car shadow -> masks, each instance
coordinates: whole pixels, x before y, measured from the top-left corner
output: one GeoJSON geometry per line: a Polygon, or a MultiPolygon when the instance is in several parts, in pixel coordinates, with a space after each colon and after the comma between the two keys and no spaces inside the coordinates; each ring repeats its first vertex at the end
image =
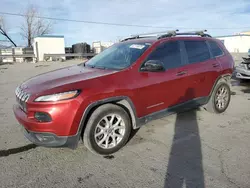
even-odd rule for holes
{"type": "MultiPolygon", "coordinates": [[[[167,171],[165,176],[165,180],[164,187],[167,188],[180,188],[184,187],[189,188],[205,188],[204,181],[204,175],[202,161],[202,157],[201,142],[199,134],[199,129],[197,119],[196,110],[189,111],[185,113],[180,113],[178,109],[175,124],[175,130],[174,134],[170,153],[167,167],[167,171]]],[[[194,96],[194,90],[190,87],[186,92],[185,96],[194,96]]],[[[188,109],[180,109],[185,111],[188,109]]],[[[197,108],[199,105],[197,103],[197,108]]]]}
{"type": "Polygon", "coordinates": [[[250,93],[250,89],[244,89],[240,90],[244,93],[250,94],[248,93],[250,93]]]}
{"type": "MultiPolygon", "coordinates": [[[[194,102],[192,106],[183,108],[176,110],[172,110],[172,113],[177,113],[175,123],[174,134],[172,142],[171,150],[169,154],[169,159],[167,165],[167,170],[165,175],[164,184],[164,188],[180,188],[184,187],[189,188],[204,188],[204,174],[202,162],[202,149],[196,112],[200,110],[199,106],[201,104],[194,102]]],[[[144,142],[144,138],[136,135],[139,129],[133,132],[130,137],[128,144],[130,145],[139,144],[144,142]]],[[[194,91],[192,88],[188,88],[184,96],[177,101],[183,101],[182,99],[183,97],[194,98],[194,91]]]]}
{"type": "Polygon", "coordinates": [[[15,148],[13,148],[5,150],[0,150],[0,157],[6,157],[10,155],[16,154],[30,150],[35,148],[38,147],[37,145],[33,144],[29,144],[27,145],[15,148]]]}

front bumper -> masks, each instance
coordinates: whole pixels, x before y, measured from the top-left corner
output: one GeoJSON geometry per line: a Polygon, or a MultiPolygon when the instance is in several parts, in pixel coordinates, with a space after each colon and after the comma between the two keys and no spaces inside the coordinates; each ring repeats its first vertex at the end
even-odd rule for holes
{"type": "Polygon", "coordinates": [[[78,137],[76,136],[68,136],[70,137],[64,136],[56,136],[55,134],[51,133],[35,132],[31,132],[24,128],[23,127],[24,135],[29,141],[39,146],[50,147],[68,147],[74,149],[77,147],[78,139],[78,137]]]}
{"type": "Polygon", "coordinates": [[[236,78],[243,79],[250,79],[250,70],[240,67],[236,67],[235,71],[236,73],[236,78]]]}
{"type": "Polygon", "coordinates": [[[74,135],[70,136],[71,135],[65,136],[60,136],[54,133],[54,129],[49,129],[45,127],[60,127],[60,125],[53,123],[55,122],[41,123],[36,121],[32,118],[29,118],[25,112],[18,106],[20,105],[14,105],[13,108],[14,113],[16,118],[21,126],[25,136],[28,140],[35,144],[40,146],[51,147],[68,147],[74,149],[77,147],[78,143],[80,137],[78,133],[74,135]]]}

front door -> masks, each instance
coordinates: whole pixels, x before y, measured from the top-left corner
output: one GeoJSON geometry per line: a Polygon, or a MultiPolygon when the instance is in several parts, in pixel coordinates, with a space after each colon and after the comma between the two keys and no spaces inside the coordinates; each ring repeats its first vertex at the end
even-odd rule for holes
{"type": "Polygon", "coordinates": [[[169,41],[159,45],[148,57],[145,62],[149,60],[158,60],[162,62],[166,70],[165,72],[150,72],[140,71],[138,75],[138,82],[137,99],[139,102],[139,108],[138,112],[141,112],[137,115],[140,117],[168,108],[182,102],[185,94],[187,83],[188,72],[183,69],[182,59],[182,55],[180,47],[180,43],[177,41],[169,41]]]}

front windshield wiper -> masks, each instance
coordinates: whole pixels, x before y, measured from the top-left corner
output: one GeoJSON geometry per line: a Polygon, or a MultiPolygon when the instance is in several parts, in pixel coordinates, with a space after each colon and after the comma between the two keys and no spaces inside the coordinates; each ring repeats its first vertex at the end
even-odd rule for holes
{"type": "Polygon", "coordinates": [[[99,69],[109,69],[109,68],[102,66],[88,65],[86,65],[87,67],[99,69]]]}
{"type": "Polygon", "coordinates": [[[103,66],[89,65],[86,64],[85,66],[92,68],[100,69],[107,70],[120,70],[120,68],[107,67],[103,66]]]}
{"type": "Polygon", "coordinates": [[[92,65],[85,64],[86,67],[95,68],[95,67],[96,66],[92,65]]]}
{"type": "Polygon", "coordinates": [[[105,70],[110,69],[108,67],[100,66],[95,66],[95,68],[100,69],[104,69],[105,70]]]}

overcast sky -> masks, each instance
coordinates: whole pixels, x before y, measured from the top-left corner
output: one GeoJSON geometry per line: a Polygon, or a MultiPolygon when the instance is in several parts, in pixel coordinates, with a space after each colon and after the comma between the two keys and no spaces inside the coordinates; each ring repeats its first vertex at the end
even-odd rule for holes
{"type": "MultiPolygon", "coordinates": [[[[184,31],[202,29],[208,29],[210,34],[215,35],[223,35],[232,34],[238,32],[250,30],[250,0],[77,0],[4,0],[0,0],[0,12],[19,13],[23,13],[28,4],[34,4],[38,7],[39,13],[44,16],[80,20],[117,23],[124,24],[145,25],[163,27],[176,28],[184,31]]],[[[66,45],[70,45],[79,42],[87,42],[91,44],[94,41],[113,41],[131,34],[146,32],[166,30],[157,28],[148,28],[102,25],[98,25],[82,23],[59,21],[54,21],[52,34],[65,36],[66,45]]],[[[25,42],[20,35],[20,26],[23,21],[23,17],[10,16],[4,15],[8,28],[8,30],[14,41],[19,45],[25,45],[25,42]]]]}

